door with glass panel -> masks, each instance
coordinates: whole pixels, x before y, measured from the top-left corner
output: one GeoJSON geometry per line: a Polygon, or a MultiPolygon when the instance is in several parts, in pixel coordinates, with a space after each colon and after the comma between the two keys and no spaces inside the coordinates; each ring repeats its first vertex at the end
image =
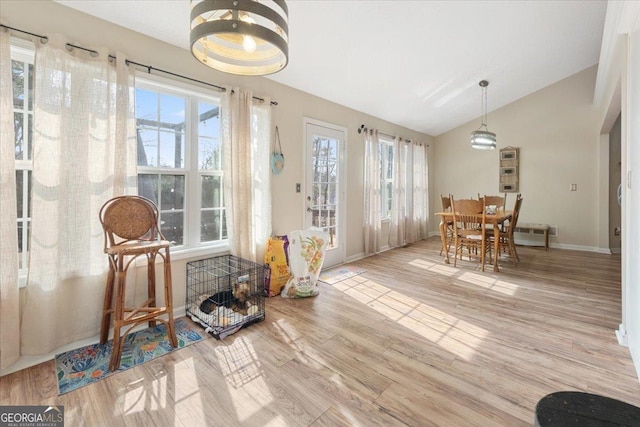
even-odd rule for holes
{"type": "Polygon", "coordinates": [[[322,269],[344,263],[346,258],[345,233],[345,181],[343,172],[343,166],[346,136],[346,129],[338,126],[309,119],[305,119],[305,154],[306,158],[305,199],[305,228],[314,227],[322,228],[328,233],[329,243],[322,269]]]}

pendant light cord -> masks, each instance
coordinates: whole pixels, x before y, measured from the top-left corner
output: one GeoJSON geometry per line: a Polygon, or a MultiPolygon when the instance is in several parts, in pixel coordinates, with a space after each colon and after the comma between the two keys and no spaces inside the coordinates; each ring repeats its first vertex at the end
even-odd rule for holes
{"type": "Polygon", "coordinates": [[[482,90],[483,90],[482,102],[483,104],[482,106],[483,110],[482,127],[487,128],[487,87],[483,86],[482,90]]]}

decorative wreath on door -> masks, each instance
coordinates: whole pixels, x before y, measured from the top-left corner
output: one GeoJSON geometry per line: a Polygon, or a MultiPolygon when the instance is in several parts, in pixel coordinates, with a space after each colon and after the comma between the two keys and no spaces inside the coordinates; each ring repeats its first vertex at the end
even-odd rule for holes
{"type": "Polygon", "coordinates": [[[271,155],[271,168],[272,172],[276,175],[280,174],[285,164],[285,160],[284,156],[282,152],[280,139],[278,127],[276,125],[275,130],[275,134],[274,149],[271,155]]]}

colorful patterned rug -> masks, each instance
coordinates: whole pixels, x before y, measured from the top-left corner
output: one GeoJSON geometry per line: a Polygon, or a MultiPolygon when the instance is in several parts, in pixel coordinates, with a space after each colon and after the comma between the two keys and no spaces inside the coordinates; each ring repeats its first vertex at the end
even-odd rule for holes
{"type": "Polygon", "coordinates": [[[178,348],[172,348],[168,340],[165,324],[159,324],[155,327],[146,329],[128,334],[125,339],[120,367],[116,372],[110,372],[108,367],[113,345],[112,339],[103,345],[95,344],[87,346],[57,355],[55,361],[58,384],[59,394],[64,394],[107,377],[113,374],[123,371],[199,341],[204,337],[196,330],[197,326],[185,319],[178,319],[174,321],[178,343],[178,348]]]}
{"type": "Polygon", "coordinates": [[[366,272],[366,270],[358,267],[347,265],[336,267],[325,271],[323,270],[318,278],[318,280],[331,285],[352,277],[366,272]]]}

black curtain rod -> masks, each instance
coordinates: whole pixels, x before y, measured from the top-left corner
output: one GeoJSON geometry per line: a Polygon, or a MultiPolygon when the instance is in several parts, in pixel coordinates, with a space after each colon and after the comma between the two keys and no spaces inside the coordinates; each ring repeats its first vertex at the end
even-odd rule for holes
{"type": "Polygon", "coordinates": [[[45,36],[26,31],[12,27],[2,24],[0,24],[0,27],[6,28],[6,29],[15,31],[33,36],[40,38],[41,42],[43,43],[47,43],[49,39],[48,36],[45,36]]]}
{"type": "MultiPolygon", "coordinates": [[[[368,129],[364,124],[360,124],[362,125],[357,130],[359,134],[363,132],[364,130],[364,132],[368,131],[368,129]]],[[[378,133],[381,135],[394,139],[395,137],[396,136],[385,133],[379,131],[378,133]]],[[[410,139],[400,138],[406,143],[410,143],[414,142],[414,141],[410,139]]],[[[428,147],[430,146],[427,144],[423,144],[428,147]]]]}
{"type": "MultiPolygon", "coordinates": [[[[224,92],[227,88],[206,82],[158,68],[126,59],[125,61],[127,65],[131,64],[145,68],[149,74],[153,71],[156,71],[194,82],[212,87],[224,92]]],[[[8,26],[0,23],[0,26],[8,29],[37,37],[39,37],[44,44],[50,39],[46,36],[36,34],[8,26]]],[[[88,52],[92,57],[96,57],[100,54],[98,51],[69,43],[66,43],[66,48],[70,51],[75,48],[88,52]]],[[[253,98],[261,102],[265,102],[264,98],[253,96],[253,98]]],[[[108,57],[110,61],[116,60],[116,56],[109,55],[108,57]]],[[[275,101],[270,101],[270,105],[276,106],[279,104],[275,101]]]]}
{"type": "MultiPolygon", "coordinates": [[[[358,133],[367,132],[368,130],[368,129],[364,124],[360,124],[362,125],[358,128],[358,133]]],[[[390,138],[393,139],[397,136],[378,131],[379,134],[390,138]]],[[[403,138],[400,139],[403,139],[405,141],[411,142],[411,140],[407,140],[403,138]]]]}
{"type": "MultiPolygon", "coordinates": [[[[149,74],[153,71],[155,71],[167,74],[184,79],[206,85],[213,87],[225,93],[226,88],[213,84],[175,73],[148,65],[132,61],[127,59],[126,62],[128,64],[132,64],[146,69],[149,74]]],[[[261,102],[265,102],[264,98],[253,96],[253,98],[261,102]]],[[[275,106],[279,104],[275,101],[271,101],[270,104],[275,106]]],[[[234,93],[233,89],[230,93],[234,93]]],[[[115,59],[112,55],[109,56],[115,59]]]]}

